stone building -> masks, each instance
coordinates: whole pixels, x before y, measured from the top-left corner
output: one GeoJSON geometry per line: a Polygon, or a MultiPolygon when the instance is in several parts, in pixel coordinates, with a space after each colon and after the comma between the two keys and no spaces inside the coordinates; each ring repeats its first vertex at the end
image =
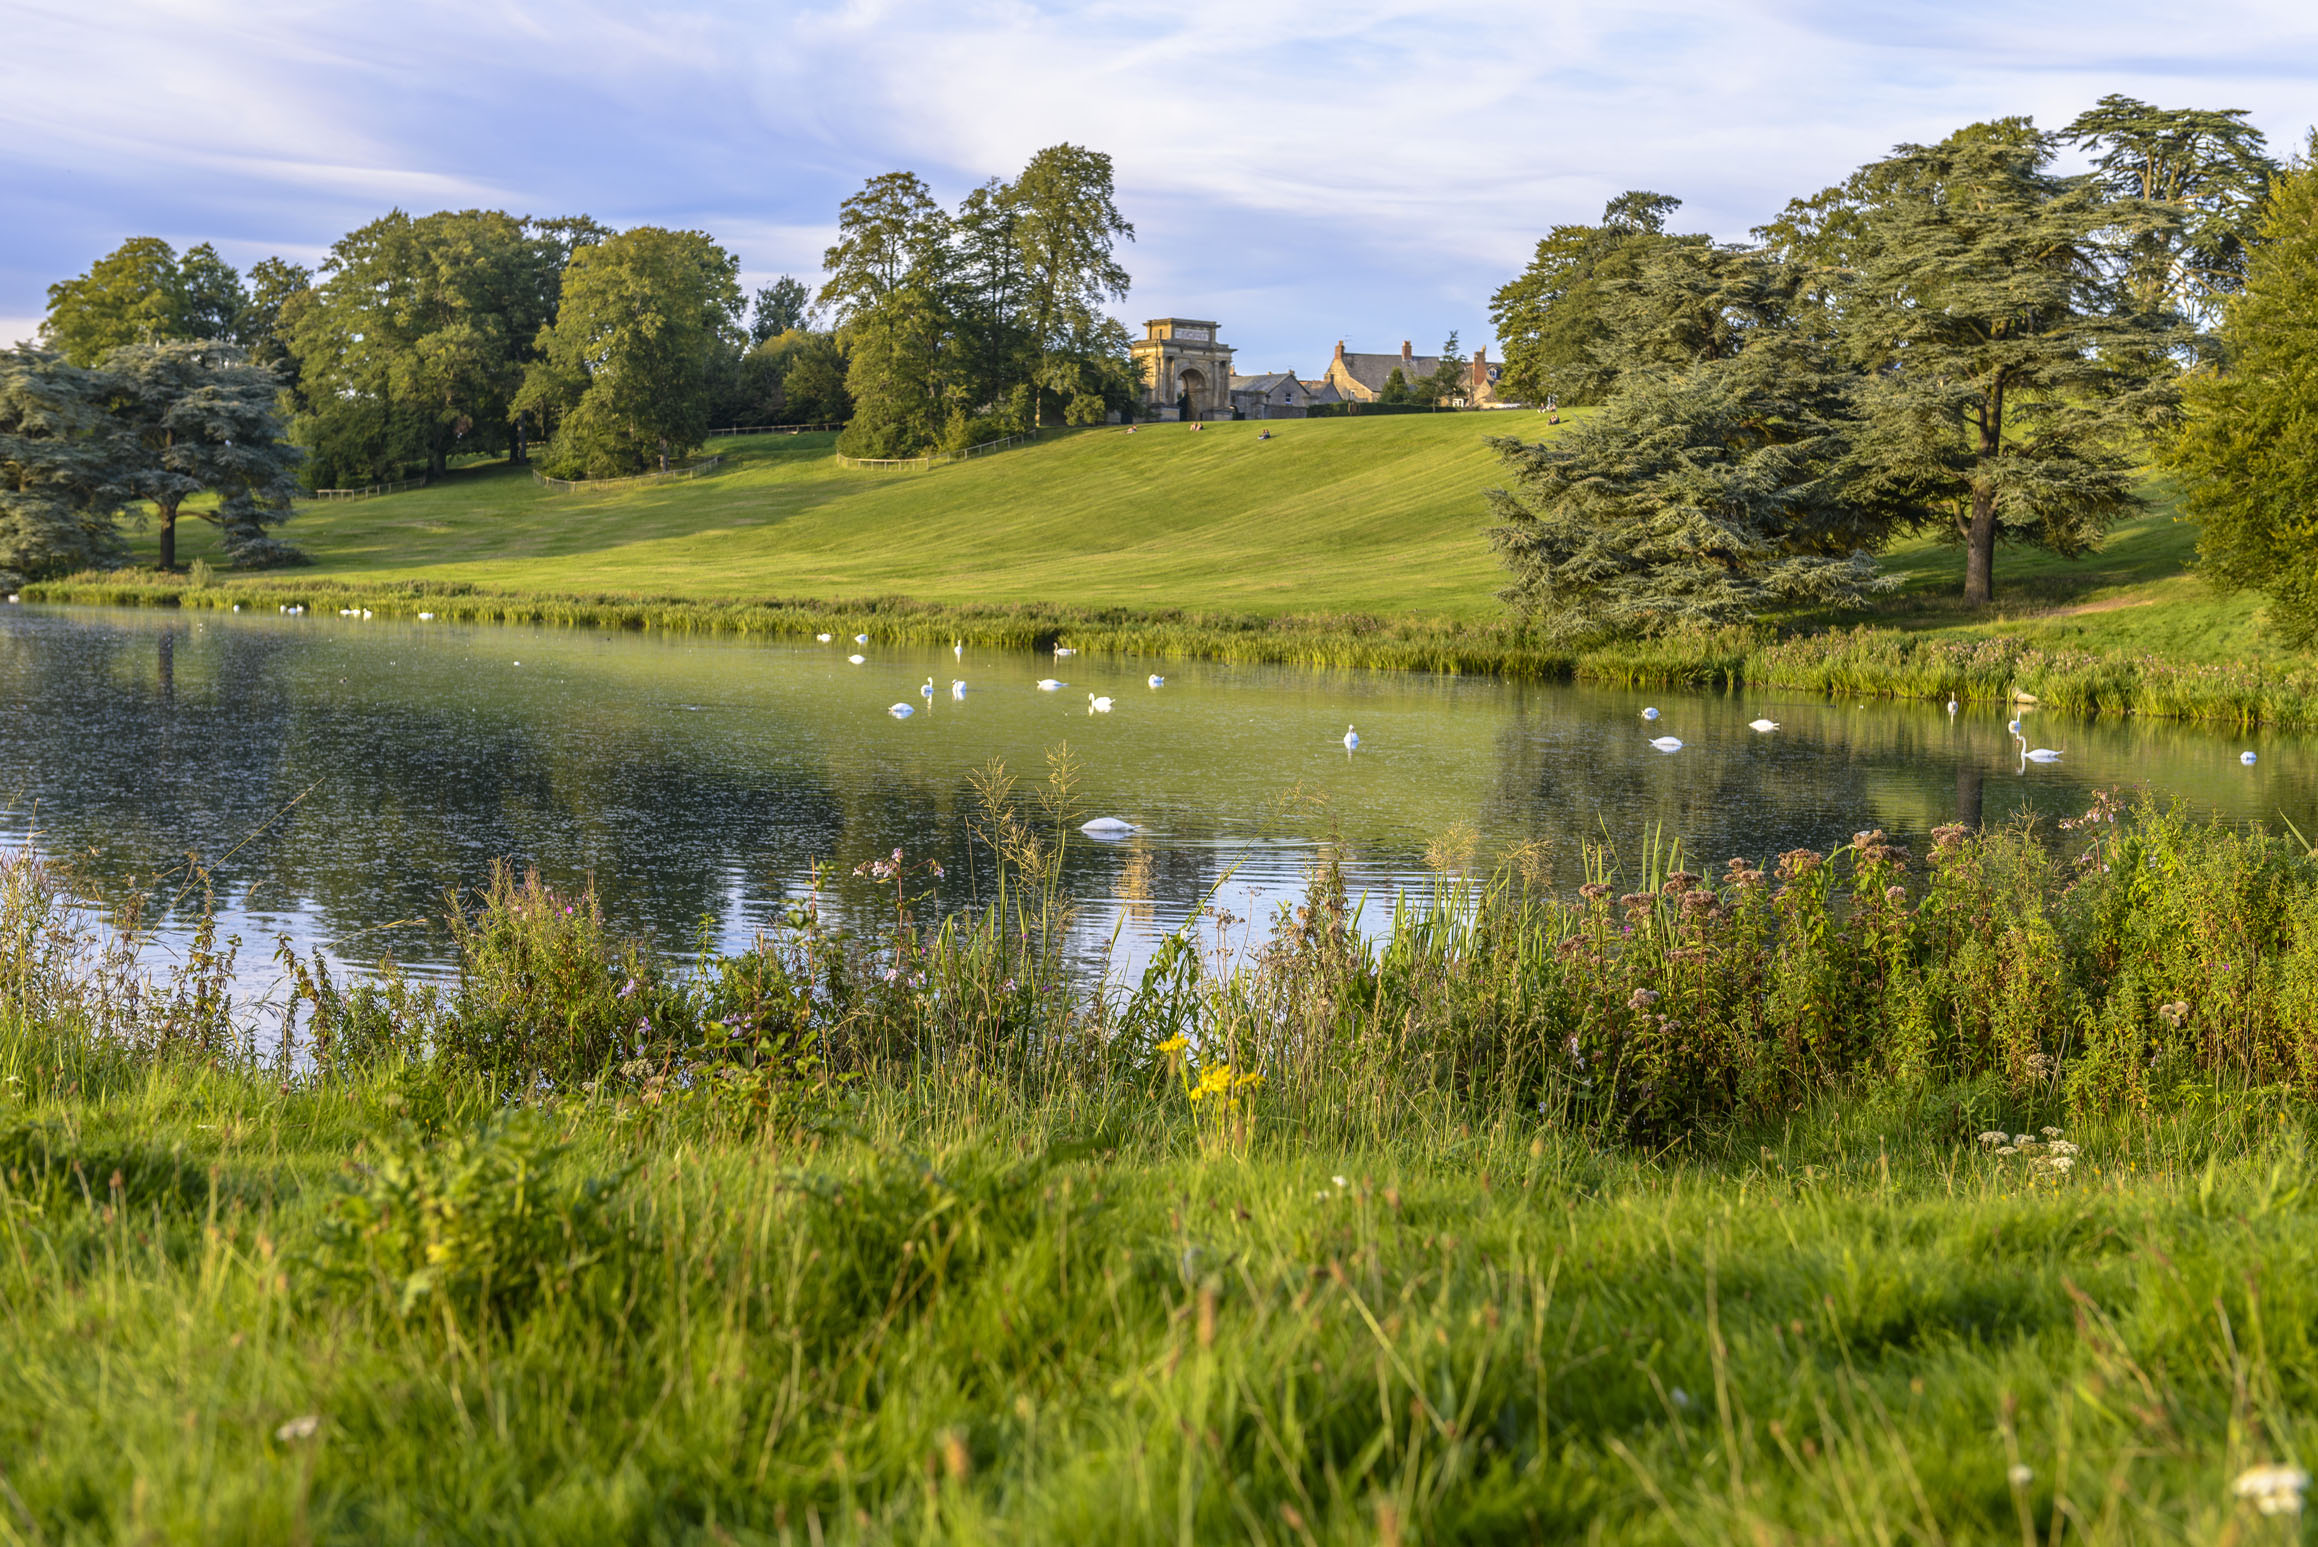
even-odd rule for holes
{"type": "Polygon", "coordinates": [[[1145,417],[1161,419],[1230,418],[1233,350],[1217,341],[1218,324],[1213,321],[1173,318],[1147,320],[1145,337],[1131,342],[1130,353],[1144,383],[1145,417]]]}
{"type": "MultiPolygon", "coordinates": [[[[1340,340],[1323,379],[1346,402],[1375,402],[1383,392],[1394,370],[1402,371],[1404,381],[1413,389],[1421,377],[1430,377],[1440,370],[1440,357],[1414,355],[1409,341],[1404,341],[1398,355],[1348,352],[1340,340]]],[[[1466,365],[1468,399],[1474,406],[1485,406],[1494,400],[1498,369],[1486,361],[1485,350],[1476,350],[1466,365]]]]}
{"type": "Polygon", "coordinates": [[[1230,401],[1236,417],[1247,419],[1306,418],[1313,396],[1308,386],[1292,372],[1276,372],[1253,376],[1235,376],[1231,378],[1230,401]]]}

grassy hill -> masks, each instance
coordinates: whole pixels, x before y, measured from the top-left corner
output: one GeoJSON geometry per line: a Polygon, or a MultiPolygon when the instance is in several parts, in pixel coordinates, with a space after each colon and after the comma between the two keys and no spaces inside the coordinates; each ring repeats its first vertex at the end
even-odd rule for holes
{"type": "Polygon", "coordinates": [[[910,596],[944,604],[1056,600],[1077,606],[1180,607],[1261,613],[1370,611],[1473,619],[1494,613],[1500,577],[1481,533],[1488,519],[1480,494],[1495,478],[1484,436],[1534,425],[1531,416],[1462,414],[1279,423],[1267,442],[1253,423],[1073,432],[1034,446],[930,470],[874,471],[838,467],[827,434],[720,440],[723,466],[700,480],[590,494],[559,493],[502,464],[461,471],[430,488],[364,502],[307,507],[285,533],[314,557],[319,575],[355,581],[452,580],[521,591],[729,598],[910,596]]]}

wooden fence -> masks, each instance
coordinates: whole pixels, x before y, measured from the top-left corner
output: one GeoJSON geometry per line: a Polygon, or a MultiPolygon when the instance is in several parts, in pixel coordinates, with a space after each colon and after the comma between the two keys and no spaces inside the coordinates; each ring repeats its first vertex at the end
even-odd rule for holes
{"type": "Polygon", "coordinates": [[[642,484],[688,480],[699,477],[717,467],[721,460],[721,455],[683,468],[618,478],[574,481],[555,479],[533,470],[532,475],[537,484],[563,492],[589,492],[642,484]]]}
{"type": "Polygon", "coordinates": [[[804,433],[842,430],[844,426],[840,422],[797,425],[774,425],[712,429],[706,432],[709,438],[778,433],[794,435],[804,433]]]}
{"type": "Polygon", "coordinates": [[[1029,442],[1036,438],[1037,431],[1000,438],[956,451],[932,452],[920,457],[899,459],[865,459],[836,455],[835,459],[841,467],[872,469],[931,468],[935,466],[964,461],[1012,446],[1029,442]]]}
{"type": "Polygon", "coordinates": [[[344,501],[359,500],[396,493],[423,486],[429,481],[423,476],[418,478],[357,488],[315,489],[307,497],[322,501],[344,501]]]}

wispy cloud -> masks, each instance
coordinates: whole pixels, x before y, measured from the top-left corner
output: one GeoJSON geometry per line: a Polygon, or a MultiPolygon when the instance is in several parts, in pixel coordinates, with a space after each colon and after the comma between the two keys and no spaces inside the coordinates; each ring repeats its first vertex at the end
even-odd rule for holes
{"type": "Polygon", "coordinates": [[[738,251],[752,279],[816,270],[838,199],[873,172],[912,166],[950,198],[1062,138],[1111,151],[1137,235],[1128,318],[1180,311],[1221,317],[1251,363],[1315,369],[1337,335],[1378,345],[1486,335],[1486,298],[1552,222],[1589,218],[1615,192],[1640,185],[1683,196],[1690,225],[1731,237],[1891,145],[2002,112],[2058,123],[2109,90],[2176,104],[2247,107],[2283,146],[2306,131],[2318,30],[2307,5],[2225,0],[2185,13],[2152,0],[2078,0],[2041,6],[1816,0],[1671,0],[1621,7],[1430,0],[1338,0],[1326,7],[1255,7],[1240,1],[838,0],[793,4],[403,0],[393,6],[302,0],[118,0],[105,8],[0,0],[0,209],[0,313],[36,313],[45,285],[131,233],[218,242],[231,257],[310,253],[393,203],[420,209],[481,203],[704,227],[738,251]]]}

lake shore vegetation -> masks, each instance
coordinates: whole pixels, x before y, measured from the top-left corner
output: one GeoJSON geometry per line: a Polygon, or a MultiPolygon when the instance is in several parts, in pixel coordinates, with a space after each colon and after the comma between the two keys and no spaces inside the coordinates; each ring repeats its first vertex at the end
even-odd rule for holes
{"type": "Polygon", "coordinates": [[[508,870],[444,907],[458,968],[441,982],[382,968],[354,982],[287,955],[288,997],[259,1023],[226,992],[237,945],[207,928],[166,968],[49,861],[16,855],[0,874],[0,1444],[11,1537],[374,1540],[457,1532],[509,1540],[856,1541],[1001,1535],[1126,1541],[1723,1540],[2247,1540],[2302,1505],[2311,1355],[2309,1096],[2318,1062],[2318,864],[2300,839],[2102,801],[2058,832],[1941,830],[1921,854],[1866,832],[1841,849],[1695,865],[1676,850],[1588,858],[1577,894],[1556,893],[1524,853],[1403,902],[1381,937],[1363,938],[1332,866],[1274,920],[1196,919],[1133,984],[1104,989],[1060,969],[1058,857],[1072,839],[1067,777],[1025,788],[994,769],[976,796],[981,904],[937,917],[906,853],[823,882],[748,949],[671,963],[628,941],[594,904],[508,870]],[[887,908],[887,924],[847,929],[824,904],[848,887],[887,908]]]}

